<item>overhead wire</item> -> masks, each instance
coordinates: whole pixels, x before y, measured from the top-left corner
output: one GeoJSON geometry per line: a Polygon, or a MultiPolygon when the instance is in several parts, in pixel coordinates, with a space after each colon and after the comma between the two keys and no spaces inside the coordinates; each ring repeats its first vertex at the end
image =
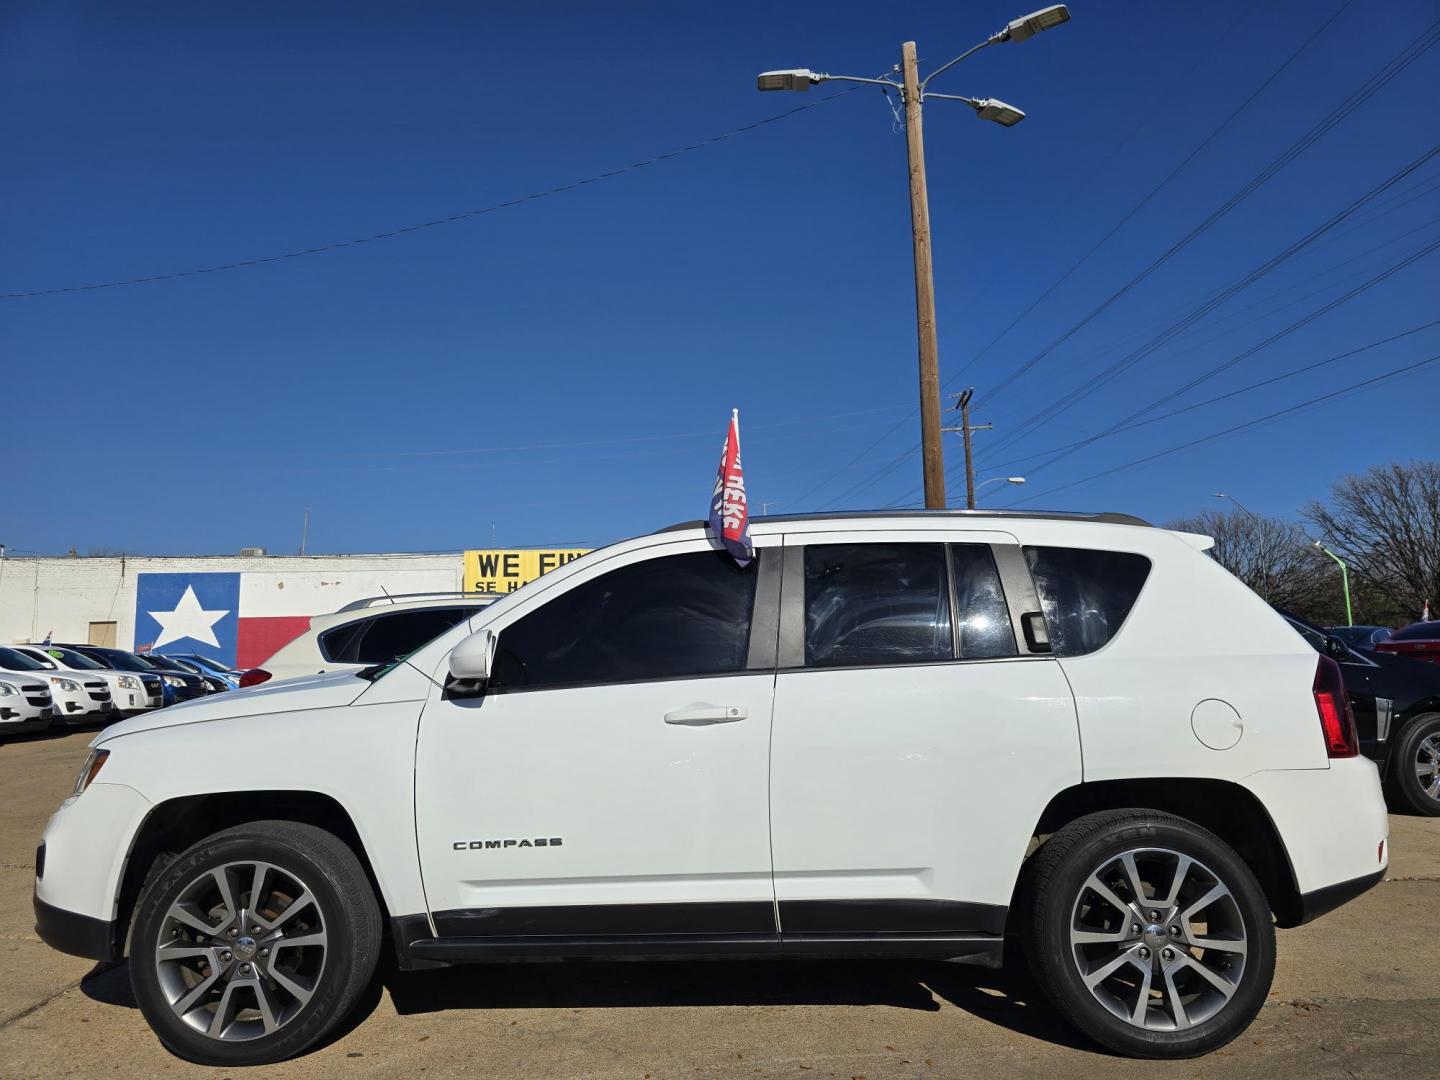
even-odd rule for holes
{"type": "Polygon", "coordinates": [[[1160,255],[988,391],[987,399],[992,401],[1067,341],[1147,279],[1271,180],[1292,162],[1358,109],[1440,41],[1440,20],[1436,20],[1299,138],[1160,255]]]}

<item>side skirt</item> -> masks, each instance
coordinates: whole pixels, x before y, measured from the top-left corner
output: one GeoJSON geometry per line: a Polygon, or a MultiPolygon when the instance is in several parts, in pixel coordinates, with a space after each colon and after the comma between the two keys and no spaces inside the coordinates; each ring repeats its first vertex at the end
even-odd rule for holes
{"type": "Polygon", "coordinates": [[[792,930],[777,934],[770,904],[713,904],[618,905],[435,912],[434,921],[441,934],[432,936],[426,915],[401,916],[391,919],[391,933],[400,969],[413,970],[472,962],[577,959],[685,959],[753,957],[914,958],[945,960],[999,968],[1003,955],[1004,908],[938,901],[823,901],[781,905],[781,922],[792,930]]]}

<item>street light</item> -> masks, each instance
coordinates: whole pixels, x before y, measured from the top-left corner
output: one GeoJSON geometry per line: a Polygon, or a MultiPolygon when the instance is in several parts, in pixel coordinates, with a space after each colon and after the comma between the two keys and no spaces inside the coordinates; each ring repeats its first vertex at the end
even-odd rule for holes
{"type": "Polygon", "coordinates": [[[1354,626],[1350,590],[1348,580],[1348,568],[1346,562],[1316,539],[1313,543],[1315,548],[1327,555],[1339,565],[1342,576],[1342,588],[1345,602],[1347,617],[1347,625],[1354,626]]]}
{"type": "Polygon", "coordinates": [[[1068,21],[1070,16],[1065,5],[1054,5],[1035,12],[1009,23],[1004,32],[1006,41],[1017,42],[1024,41],[1038,33],[1068,21]]]}
{"type": "Polygon", "coordinates": [[[1005,483],[1013,485],[1022,485],[1026,483],[1026,477],[995,477],[984,481],[977,485],[975,489],[977,493],[986,486],[993,483],[1005,483]]]}
{"type": "Polygon", "coordinates": [[[758,91],[803,91],[822,81],[842,81],[881,86],[886,93],[896,90],[905,108],[918,340],[921,429],[925,505],[929,510],[946,507],[940,413],[938,359],[931,240],[921,114],[922,104],[927,97],[960,101],[974,109],[977,116],[1010,128],[1026,117],[1024,111],[993,98],[981,99],[927,92],[929,82],[980,50],[995,44],[1024,41],[1043,31],[1070,20],[1065,4],[1049,6],[1013,21],[987,39],[932,71],[923,81],[919,77],[915,41],[902,44],[900,64],[895,70],[902,80],[834,75],[803,69],[784,69],[765,72],[756,77],[758,91]]]}

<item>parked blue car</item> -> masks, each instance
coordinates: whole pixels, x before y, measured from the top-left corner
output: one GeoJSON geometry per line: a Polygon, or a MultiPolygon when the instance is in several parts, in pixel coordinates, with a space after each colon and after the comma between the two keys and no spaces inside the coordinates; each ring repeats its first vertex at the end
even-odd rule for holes
{"type": "Polygon", "coordinates": [[[229,668],[217,661],[199,654],[165,652],[164,655],[180,662],[196,670],[203,675],[220,680],[229,689],[239,688],[239,682],[242,672],[229,668]]]}

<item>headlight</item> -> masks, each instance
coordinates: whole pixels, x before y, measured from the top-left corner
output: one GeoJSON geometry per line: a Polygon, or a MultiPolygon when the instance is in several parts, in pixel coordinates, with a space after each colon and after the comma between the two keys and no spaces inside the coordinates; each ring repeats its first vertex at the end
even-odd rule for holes
{"type": "Polygon", "coordinates": [[[80,686],[73,681],[65,678],[52,677],[51,681],[53,686],[60,691],[70,693],[79,692],[80,686]]]}
{"type": "Polygon", "coordinates": [[[186,685],[184,680],[177,676],[169,675],[162,676],[164,682],[173,688],[182,688],[186,685]]]}
{"type": "Polygon", "coordinates": [[[118,680],[118,685],[120,689],[137,690],[141,688],[140,682],[132,676],[126,675],[121,675],[118,680]]]}
{"type": "Polygon", "coordinates": [[[9,683],[4,682],[0,682],[0,697],[10,696],[14,695],[18,692],[16,687],[9,683]]]}
{"type": "Polygon", "coordinates": [[[75,782],[73,793],[76,797],[81,795],[94,780],[108,759],[109,750],[92,749],[89,753],[75,782]]]}

